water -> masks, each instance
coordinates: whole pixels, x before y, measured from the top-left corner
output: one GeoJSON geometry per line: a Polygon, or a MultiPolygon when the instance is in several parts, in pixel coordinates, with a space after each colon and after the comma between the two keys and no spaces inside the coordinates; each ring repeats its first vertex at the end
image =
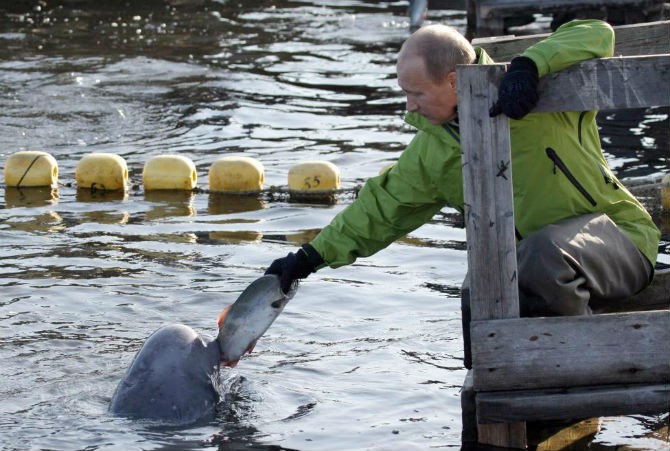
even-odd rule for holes
{"type": "MultiPolygon", "coordinates": [[[[407,33],[406,2],[340,1],[196,1],[91,2],[70,0],[57,3],[24,1],[0,2],[0,89],[2,160],[18,149],[49,150],[59,162],[62,183],[57,192],[27,193],[1,187],[0,229],[0,441],[3,450],[270,449],[328,450],[461,448],[460,388],[464,378],[458,290],[466,269],[465,233],[455,212],[445,209],[428,224],[373,257],[336,271],[323,270],[309,278],[254,351],[234,369],[222,372],[226,398],[215,420],[189,428],[167,428],[110,417],[106,411],[112,392],[145,338],[164,323],[184,323],[203,333],[214,333],[216,315],[275,259],[308,240],[353,198],[345,192],[335,204],[298,203],[279,195],[240,199],[203,193],[175,195],[146,194],[135,188],[126,196],[100,196],[74,190],[74,170],[79,159],[89,152],[115,152],[127,159],[134,185],[140,183],[143,164],[155,154],[178,153],[194,160],[203,188],[209,165],[222,155],[245,155],[259,159],[265,165],[267,185],[285,186],[288,169],[303,159],[327,159],[341,168],[344,189],[352,190],[398,156],[413,132],[401,122],[404,104],[394,76],[394,56],[407,33]]],[[[623,177],[658,175],[670,169],[667,109],[634,114],[608,113],[603,130],[609,160],[623,177]]],[[[656,449],[663,444],[656,431],[668,416],[608,418],[587,445],[592,449],[656,449]]],[[[464,11],[431,11],[429,18],[465,29],[464,11]]]]}

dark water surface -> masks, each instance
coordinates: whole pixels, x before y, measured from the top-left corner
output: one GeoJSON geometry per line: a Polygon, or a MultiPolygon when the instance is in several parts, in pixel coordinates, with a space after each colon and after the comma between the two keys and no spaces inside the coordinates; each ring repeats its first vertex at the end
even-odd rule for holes
{"type": "MultiPolygon", "coordinates": [[[[429,223],[377,255],[336,271],[326,269],[309,278],[251,355],[234,369],[222,371],[225,399],[216,420],[189,428],[167,428],[110,417],[106,410],[114,388],[145,338],[164,323],[184,323],[203,333],[215,333],[215,315],[261,273],[270,261],[309,239],[352,199],[345,193],[333,205],[290,202],[285,197],[233,198],[204,193],[175,195],[145,194],[137,188],[124,197],[75,192],[73,172],[80,157],[91,152],[114,152],[127,159],[133,183],[140,184],[143,164],[152,156],[169,153],[188,156],[196,163],[201,187],[206,187],[208,166],[222,155],[245,155],[259,159],[265,166],[267,185],[285,185],[288,168],[305,159],[327,159],[340,167],[344,188],[353,189],[397,157],[413,133],[401,121],[405,104],[394,78],[395,54],[407,33],[406,2],[345,1],[246,1],[146,0],[139,2],[70,0],[58,2],[0,1],[0,158],[25,148],[49,151],[58,159],[62,184],[56,193],[32,193],[0,188],[0,406],[0,447],[4,450],[50,449],[59,450],[240,449],[359,450],[460,449],[460,388],[464,378],[458,289],[466,271],[465,234],[455,213],[446,209],[429,223]]],[[[605,145],[611,164],[624,178],[657,175],[670,170],[668,110],[653,110],[631,114],[603,113],[605,145]]],[[[609,417],[585,446],[595,450],[656,449],[664,445],[655,431],[668,417],[609,417]]],[[[465,12],[456,10],[431,11],[430,19],[465,29],[465,12]]]]}

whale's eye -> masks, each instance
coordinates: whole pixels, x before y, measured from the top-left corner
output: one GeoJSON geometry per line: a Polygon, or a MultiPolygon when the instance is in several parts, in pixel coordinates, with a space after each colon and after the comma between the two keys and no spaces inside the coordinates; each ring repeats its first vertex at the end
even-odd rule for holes
{"type": "Polygon", "coordinates": [[[282,300],[280,299],[281,300],[274,301],[271,305],[272,308],[281,308],[282,306],[282,300]]]}

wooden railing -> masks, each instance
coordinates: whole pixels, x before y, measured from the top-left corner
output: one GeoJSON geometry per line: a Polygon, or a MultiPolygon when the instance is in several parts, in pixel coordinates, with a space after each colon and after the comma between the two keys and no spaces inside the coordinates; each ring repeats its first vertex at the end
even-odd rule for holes
{"type": "MultiPolygon", "coordinates": [[[[464,189],[472,318],[471,335],[473,366],[464,386],[464,423],[475,421],[480,443],[522,448],[526,446],[525,421],[540,419],[561,419],[668,411],[670,404],[670,310],[662,310],[576,317],[519,318],[510,143],[508,119],[502,115],[490,119],[487,111],[497,98],[499,81],[505,70],[505,64],[458,66],[457,71],[461,139],[463,154],[464,189]]],[[[634,108],[670,105],[670,54],[648,56],[622,57],[589,60],[561,72],[543,77],[539,85],[540,99],[536,112],[634,108]]]]}
{"type": "Polygon", "coordinates": [[[620,23],[636,23],[667,19],[667,9],[664,4],[664,0],[466,0],[468,36],[494,36],[504,34],[507,20],[511,20],[526,15],[532,18],[532,14],[537,13],[559,15],[570,15],[575,18],[596,17],[605,20],[614,20],[620,23]]]}

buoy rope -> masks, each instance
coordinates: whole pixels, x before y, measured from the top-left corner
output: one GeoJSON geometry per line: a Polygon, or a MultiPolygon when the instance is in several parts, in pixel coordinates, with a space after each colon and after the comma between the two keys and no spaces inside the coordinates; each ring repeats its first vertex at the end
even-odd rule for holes
{"type": "Polygon", "coordinates": [[[28,166],[19,180],[16,186],[19,187],[21,186],[21,183],[27,175],[30,170],[39,158],[43,156],[44,155],[37,155],[31,162],[28,166]]]}

